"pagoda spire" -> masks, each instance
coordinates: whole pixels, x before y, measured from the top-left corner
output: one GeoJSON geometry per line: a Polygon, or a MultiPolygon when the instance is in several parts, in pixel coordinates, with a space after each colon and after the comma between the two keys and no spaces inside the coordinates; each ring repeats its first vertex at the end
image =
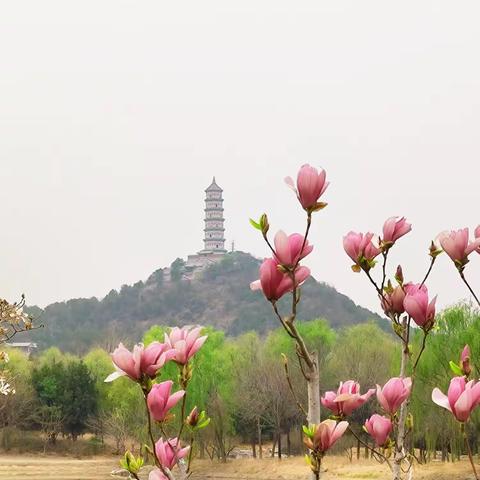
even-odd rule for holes
{"type": "Polygon", "coordinates": [[[205,212],[204,245],[204,249],[198,253],[205,255],[211,254],[226,254],[224,233],[225,229],[224,230],[223,203],[223,191],[216,182],[215,176],[214,175],[212,181],[205,191],[206,195],[205,202],[205,212]]]}

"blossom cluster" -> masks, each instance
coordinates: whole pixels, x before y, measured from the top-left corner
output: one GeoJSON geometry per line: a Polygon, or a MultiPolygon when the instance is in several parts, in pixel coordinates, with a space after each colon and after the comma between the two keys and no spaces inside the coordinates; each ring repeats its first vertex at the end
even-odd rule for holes
{"type": "MultiPolygon", "coordinates": [[[[180,401],[185,399],[187,385],[191,375],[190,361],[203,345],[207,339],[207,335],[201,336],[202,327],[174,327],[169,334],[165,334],[163,343],[156,341],[151,343],[146,347],[141,344],[135,345],[131,352],[121,343],[112,354],[112,360],[116,370],[106,378],[105,382],[110,382],[122,376],[126,376],[140,385],[144,394],[149,416],[153,421],[162,424],[170,419],[172,410],[180,401]],[[181,370],[180,381],[182,389],[172,393],[173,381],[169,380],[157,383],[155,382],[161,368],[169,361],[175,362],[181,370]]],[[[156,467],[149,473],[149,480],[168,480],[172,477],[170,471],[178,462],[189,454],[190,446],[182,447],[180,438],[162,438],[156,441],[152,448],[155,458],[156,467]]],[[[186,419],[181,419],[193,428],[200,428],[208,423],[203,412],[199,413],[196,406],[186,419]]],[[[143,464],[143,460],[139,462],[128,452],[122,462],[122,466],[134,474],[143,464]]]]}

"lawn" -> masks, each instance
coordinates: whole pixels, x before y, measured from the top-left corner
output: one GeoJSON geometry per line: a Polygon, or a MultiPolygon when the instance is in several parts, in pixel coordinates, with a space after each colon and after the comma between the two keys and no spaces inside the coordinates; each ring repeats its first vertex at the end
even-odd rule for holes
{"type": "MultiPolygon", "coordinates": [[[[118,460],[114,457],[97,457],[85,459],[79,459],[55,456],[24,456],[0,455],[0,479],[5,480],[103,480],[112,479],[111,472],[118,467],[118,460]]],[[[301,457],[279,460],[270,459],[258,460],[233,460],[225,464],[213,463],[209,461],[198,461],[195,465],[195,473],[191,479],[244,480],[299,480],[308,479],[308,472],[301,457]]],[[[322,476],[323,480],[346,479],[389,479],[388,469],[373,462],[363,460],[350,462],[343,457],[326,457],[325,462],[326,470],[322,476]]],[[[416,466],[414,479],[429,480],[466,480],[473,479],[467,462],[463,459],[461,462],[451,463],[432,462],[425,466],[416,466]]]]}

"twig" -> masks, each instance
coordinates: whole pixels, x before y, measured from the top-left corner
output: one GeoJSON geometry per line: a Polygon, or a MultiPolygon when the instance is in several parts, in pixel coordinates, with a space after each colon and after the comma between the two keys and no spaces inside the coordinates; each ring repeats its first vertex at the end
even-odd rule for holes
{"type": "Polygon", "coordinates": [[[466,431],[465,426],[463,423],[462,426],[464,437],[465,442],[467,449],[468,455],[472,468],[474,475],[476,480],[480,480],[479,479],[474,462],[471,449],[466,431]]]}
{"type": "Polygon", "coordinates": [[[437,258],[432,256],[431,262],[426,274],[420,286],[421,287],[424,285],[430,274],[434,265],[436,259],[437,258]]]}
{"type": "MultiPolygon", "coordinates": [[[[367,443],[362,441],[349,424],[348,428],[349,430],[352,434],[357,440],[360,443],[365,447],[372,452],[372,454],[379,456],[385,462],[386,462],[390,469],[392,471],[392,467],[387,457],[368,445],[367,443]]],[[[375,460],[379,461],[378,459],[375,460]]]]}
{"type": "Polygon", "coordinates": [[[148,432],[150,440],[151,441],[155,464],[169,480],[174,480],[171,474],[161,463],[157,455],[155,441],[153,435],[152,428],[152,424],[149,409],[148,410],[147,395],[144,390],[144,397],[148,422],[148,432]]]}
{"type": "Polygon", "coordinates": [[[287,358],[284,354],[284,368],[286,377],[290,390],[295,401],[299,409],[303,414],[308,419],[308,415],[305,409],[297,397],[291,381],[290,374],[289,376],[288,360],[287,358]]]}
{"type": "Polygon", "coordinates": [[[422,345],[418,355],[413,366],[412,371],[412,377],[416,376],[415,375],[417,366],[419,362],[420,358],[424,351],[426,346],[426,341],[428,333],[424,331],[423,332],[423,336],[422,345]]]}
{"type": "Polygon", "coordinates": [[[460,276],[467,287],[472,295],[479,306],[480,308],[480,301],[476,295],[472,288],[466,279],[464,274],[463,271],[459,270],[459,272],[460,276]]]}
{"type": "Polygon", "coordinates": [[[275,301],[271,301],[272,307],[276,315],[283,327],[291,338],[295,338],[294,336],[288,327],[283,318],[279,312],[275,301]]]}

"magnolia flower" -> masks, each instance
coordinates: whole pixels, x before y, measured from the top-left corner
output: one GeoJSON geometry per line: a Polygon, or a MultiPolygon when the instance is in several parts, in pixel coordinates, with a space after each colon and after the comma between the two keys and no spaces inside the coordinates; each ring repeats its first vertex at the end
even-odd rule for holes
{"type": "Polygon", "coordinates": [[[158,459],[162,466],[170,470],[173,468],[178,461],[188,455],[190,449],[190,445],[184,448],[181,448],[181,445],[177,438],[172,438],[164,441],[161,437],[155,444],[155,452],[158,459]]]}
{"type": "MultiPolygon", "coordinates": [[[[458,268],[463,268],[468,262],[468,256],[474,251],[479,249],[480,245],[480,239],[476,234],[476,239],[470,243],[469,238],[469,228],[465,228],[457,231],[442,232],[439,236],[439,241],[443,249],[454,262],[458,268]]],[[[474,233],[477,234],[477,229],[474,233]]]]}
{"type": "Polygon", "coordinates": [[[105,379],[105,382],[110,382],[121,376],[125,375],[135,381],[141,381],[142,375],[146,375],[151,378],[155,378],[157,372],[166,362],[174,357],[175,353],[169,345],[156,342],[152,342],[148,347],[144,348],[143,344],[135,345],[132,352],[125,348],[121,342],[111,355],[116,370],[105,379]]]}
{"type": "Polygon", "coordinates": [[[405,217],[391,217],[385,221],[383,228],[383,243],[389,246],[393,245],[397,240],[406,234],[411,231],[412,226],[406,221],[405,217]]]}
{"type": "Polygon", "coordinates": [[[348,416],[355,410],[360,407],[375,393],[375,389],[371,389],[361,396],[360,392],[360,383],[349,380],[345,382],[341,382],[337,392],[329,391],[321,398],[322,405],[332,411],[336,415],[343,415],[348,416]]]}
{"type": "Polygon", "coordinates": [[[165,344],[166,344],[175,351],[173,360],[179,364],[184,365],[195,355],[205,342],[208,336],[200,336],[202,327],[198,326],[198,327],[187,326],[182,328],[174,327],[169,334],[165,334],[165,344]]]}
{"type": "Polygon", "coordinates": [[[480,403],[480,383],[477,383],[473,380],[466,382],[465,377],[461,376],[459,377],[455,377],[451,380],[447,395],[443,394],[438,388],[435,388],[432,393],[432,401],[438,405],[450,411],[459,422],[466,422],[474,408],[480,403]]]}
{"type": "Polygon", "coordinates": [[[279,231],[275,236],[274,240],[275,250],[275,259],[279,264],[290,267],[295,267],[299,261],[309,254],[313,250],[313,246],[309,244],[305,237],[300,234],[296,233],[287,236],[283,231],[279,231]]]}
{"type": "Polygon", "coordinates": [[[435,305],[437,297],[436,296],[429,302],[427,286],[418,284],[419,285],[410,284],[409,287],[405,286],[406,295],[404,301],[404,307],[406,312],[408,313],[418,326],[427,330],[432,327],[435,317],[435,305]]]}
{"type": "Polygon", "coordinates": [[[365,421],[364,428],[375,441],[377,446],[384,446],[393,428],[392,422],[389,418],[375,414],[365,421]]]}
{"type": "Polygon", "coordinates": [[[334,420],[328,419],[317,425],[314,434],[312,438],[305,438],[304,442],[307,447],[308,448],[323,455],[326,451],[332,447],[339,438],[343,435],[349,424],[347,421],[342,421],[338,423],[334,420]]]}
{"type": "Polygon", "coordinates": [[[325,170],[321,170],[318,173],[317,169],[305,163],[300,169],[297,176],[297,183],[296,188],[292,177],[286,177],[285,181],[290,188],[295,192],[299,201],[304,209],[311,212],[324,207],[326,205],[317,202],[328,186],[330,182],[326,182],[326,174],[325,170]]]}
{"type": "Polygon", "coordinates": [[[403,287],[399,285],[394,288],[389,284],[390,289],[389,291],[385,291],[381,300],[381,304],[382,308],[387,315],[391,314],[396,315],[400,315],[405,312],[404,301],[406,294],[405,288],[407,285],[403,287]]]}
{"type": "Polygon", "coordinates": [[[381,388],[377,383],[377,399],[381,406],[387,413],[394,414],[399,409],[401,405],[410,395],[412,383],[411,378],[407,378],[393,377],[381,388]]]}
{"type": "MultiPolygon", "coordinates": [[[[279,270],[279,266],[276,260],[271,258],[265,259],[260,268],[260,279],[250,284],[250,288],[253,290],[261,290],[269,301],[275,302],[288,292],[293,291],[294,283],[290,275],[279,270]]],[[[306,267],[302,266],[297,268],[294,274],[296,288],[303,283],[310,275],[310,270],[306,267]]]]}
{"type": "Polygon", "coordinates": [[[162,472],[159,468],[154,468],[154,469],[150,471],[149,475],[148,480],[168,480],[168,479],[162,472]]]}
{"type": "Polygon", "coordinates": [[[169,380],[158,384],[153,385],[151,390],[148,394],[147,401],[148,408],[154,420],[159,421],[164,421],[169,412],[180,400],[185,394],[185,390],[180,390],[171,395],[171,391],[173,382],[169,380]]]}
{"type": "Polygon", "coordinates": [[[381,253],[381,249],[374,245],[372,241],[374,234],[369,232],[364,234],[351,231],[347,235],[343,237],[343,243],[344,249],[347,254],[353,261],[355,265],[368,271],[372,266],[374,258],[381,253]]]}

